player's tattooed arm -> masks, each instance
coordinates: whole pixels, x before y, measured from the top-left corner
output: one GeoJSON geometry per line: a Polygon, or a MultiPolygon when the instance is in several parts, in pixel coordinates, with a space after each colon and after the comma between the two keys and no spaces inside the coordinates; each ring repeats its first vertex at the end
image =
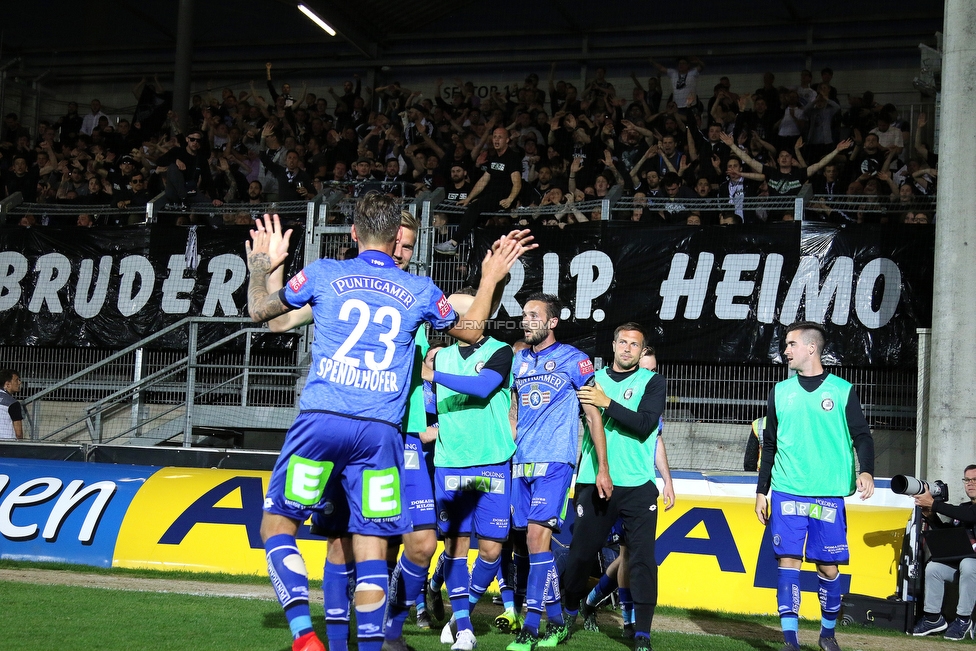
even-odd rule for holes
{"type": "Polygon", "coordinates": [[[248,292],[248,312],[254,322],[263,322],[285,313],[291,309],[281,301],[278,293],[270,294],[267,287],[269,275],[283,263],[287,256],[287,250],[291,232],[290,230],[281,235],[280,224],[277,216],[265,215],[263,220],[256,220],[256,229],[250,231],[250,242],[246,242],[247,263],[250,274],[248,292]]]}

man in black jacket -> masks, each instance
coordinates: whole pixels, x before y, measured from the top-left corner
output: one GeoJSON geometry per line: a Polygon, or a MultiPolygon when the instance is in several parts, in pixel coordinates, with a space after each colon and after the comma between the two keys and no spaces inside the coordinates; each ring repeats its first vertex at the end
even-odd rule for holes
{"type": "Polygon", "coordinates": [[[158,167],[166,167],[165,187],[166,197],[170,202],[184,204],[211,203],[216,206],[222,205],[222,200],[210,197],[214,184],[210,170],[209,155],[204,146],[205,137],[202,131],[195,129],[187,133],[183,146],[174,147],[156,160],[158,167]]]}
{"type": "MultiPolygon", "coordinates": [[[[974,635],[974,625],[971,617],[976,601],[976,551],[972,557],[963,559],[956,563],[944,563],[932,560],[925,565],[924,615],[917,623],[912,632],[916,636],[925,636],[945,631],[944,638],[948,640],[961,640],[974,635]],[[949,624],[941,614],[945,585],[958,579],[959,585],[959,595],[956,619],[949,624]]],[[[965,467],[963,480],[965,493],[969,500],[956,506],[934,500],[927,486],[925,492],[915,497],[915,503],[919,506],[929,525],[936,528],[961,527],[968,529],[970,540],[974,540],[973,529],[976,524],[976,463],[965,467]],[[949,523],[944,522],[940,515],[950,519],[949,523]]]]}
{"type": "Polygon", "coordinates": [[[278,185],[278,200],[282,202],[306,200],[316,194],[312,179],[307,172],[299,167],[300,158],[296,150],[290,150],[286,153],[284,166],[274,162],[273,157],[267,152],[262,152],[260,158],[265,168],[276,178],[278,185]]]}

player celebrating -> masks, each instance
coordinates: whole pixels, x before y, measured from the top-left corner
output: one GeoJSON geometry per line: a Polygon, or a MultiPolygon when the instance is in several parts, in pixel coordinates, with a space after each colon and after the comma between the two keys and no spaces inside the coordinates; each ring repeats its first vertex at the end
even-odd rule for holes
{"type": "Polygon", "coordinates": [[[308,577],[295,538],[299,525],[323,502],[325,494],[341,489],[350,500],[349,528],[356,565],[355,603],[360,650],[379,651],[383,638],[383,619],[387,600],[386,537],[409,531],[409,521],[400,503],[400,480],[403,470],[403,443],[399,435],[414,358],[414,334],[425,320],[463,340],[474,342],[480,338],[482,321],[487,318],[494,289],[524,250],[518,238],[505,238],[484,258],[482,287],[469,312],[470,321],[460,327],[448,301],[429,279],[412,276],[398,269],[391,255],[400,232],[401,210],[394,199],[377,194],[365,196],[357,205],[352,235],[359,242],[360,256],[349,261],[317,260],[304,269],[274,295],[267,291],[267,276],[285,261],[290,230],[273,250],[270,246],[275,223],[268,215],[252,232],[246,249],[249,272],[248,309],[253,321],[265,321],[307,304],[312,307],[315,332],[309,376],[301,398],[301,412],[289,431],[269,483],[261,526],[272,583],[289,623],[296,651],[325,649],[312,629],[308,605],[308,577]]]}
{"type": "MultiPolygon", "coordinates": [[[[403,535],[404,556],[398,563],[397,554],[399,544],[395,539],[389,544],[388,557],[396,567],[391,578],[390,605],[385,630],[384,649],[391,651],[407,647],[401,636],[403,624],[416,594],[423,594],[423,586],[436,543],[432,474],[426,462],[426,452],[420,441],[420,433],[426,429],[425,393],[420,370],[423,358],[429,348],[425,328],[419,328],[415,336],[415,359],[410,391],[403,423],[404,453],[403,499],[410,515],[412,531],[403,535]]],[[[336,494],[328,498],[323,510],[313,514],[311,532],[329,539],[323,584],[329,645],[332,651],[344,651],[348,644],[349,601],[347,595],[347,586],[354,571],[351,536],[348,531],[348,506],[344,495],[336,494]]],[[[414,251],[419,223],[408,211],[401,211],[401,231],[392,255],[397,267],[407,272],[414,251]]],[[[311,307],[306,305],[268,321],[272,332],[284,332],[313,322],[311,307]]],[[[284,287],[283,268],[279,267],[269,277],[268,286],[270,294],[284,287]]]]}
{"type": "Polygon", "coordinates": [[[452,633],[450,621],[445,627],[440,641],[451,642],[453,651],[469,651],[477,645],[469,615],[495,577],[499,565],[502,544],[508,537],[511,508],[510,460],[515,449],[508,418],[511,399],[510,392],[513,351],[509,346],[490,337],[484,337],[473,345],[459,343],[438,351],[431,367],[423,366],[423,379],[433,382],[437,405],[438,429],[434,458],[435,470],[435,494],[438,524],[445,541],[445,579],[452,606],[456,635],[452,633]],[[472,572],[468,573],[467,556],[472,532],[478,536],[478,556],[472,572]]]}
{"type": "Polygon", "coordinates": [[[666,402],[666,384],[662,376],[639,367],[639,361],[646,344],[646,336],[640,324],[630,322],[619,326],[613,335],[613,365],[596,373],[595,384],[578,390],[580,403],[601,409],[606,443],[606,452],[615,486],[612,495],[603,496],[599,486],[600,455],[591,431],[585,437],[576,488],[577,518],[567,564],[562,577],[568,614],[575,619],[577,608],[585,594],[590,565],[617,519],[621,518],[629,552],[629,575],[634,607],[635,651],[649,651],[651,626],[657,598],[657,566],[655,554],[658,491],[654,477],[655,465],[665,479],[664,500],[666,509],[675,502],[663,445],[656,446],[656,434],[666,402]]]}
{"type": "MultiPolygon", "coordinates": [[[[551,550],[552,532],[558,531],[564,518],[577,450],[580,404],[576,391],[592,380],[594,369],[591,360],[577,348],[556,342],[554,331],[559,322],[560,304],[555,296],[539,293],[529,296],[524,308],[523,327],[526,342],[531,346],[517,353],[513,366],[514,375],[512,409],[517,425],[517,448],[513,461],[513,526],[525,530],[529,565],[525,595],[526,615],[521,629],[507,651],[532,651],[536,646],[552,648],[569,637],[569,629],[563,619],[557,575],[551,550]],[[547,611],[548,623],[545,639],[538,639],[543,606],[547,611]]],[[[593,438],[598,465],[596,480],[601,497],[609,498],[613,487],[608,469],[602,421],[598,409],[584,405],[583,412],[593,438]]]]}
{"type": "Polygon", "coordinates": [[[865,500],[873,495],[874,447],[872,437],[857,395],[851,384],[824,370],[821,360],[825,343],[823,326],[810,322],[798,322],[787,329],[785,356],[796,375],[775,385],[769,394],[756,501],[756,513],[761,523],[770,526],[775,554],[778,560],[778,605],[785,642],[784,651],[798,651],[798,620],[801,559],[817,564],[822,621],[819,645],[824,651],[841,651],[833,632],[842,601],[838,565],[848,563],[849,556],[844,498],[858,491],[865,500]],[[860,465],[860,474],[854,475],[854,448],[860,465]]]}

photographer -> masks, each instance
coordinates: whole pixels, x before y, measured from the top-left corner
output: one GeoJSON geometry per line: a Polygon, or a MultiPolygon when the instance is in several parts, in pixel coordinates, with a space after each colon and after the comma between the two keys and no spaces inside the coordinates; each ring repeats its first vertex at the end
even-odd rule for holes
{"type": "MultiPolygon", "coordinates": [[[[918,621],[912,632],[913,636],[925,636],[945,631],[944,638],[948,640],[962,640],[968,635],[973,638],[972,612],[976,603],[976,552],[973,558],[965,558],[957,563],[949,564],[929,560],[925,568],[924,616],[918,621]],[[959,597],[956,611],[958,617],[949,625],[941,614],[945,585],[959,579],[959,597]]],[[[925,491],[915,497],[915,504],[919,506],[928,524],[933,528],[964,527],[970,530],[970,539],[976,520],[976,463],[965,467],[963,482],[968,501],[956,506],[935,500],[926,485],[925,491]],[[952,521],[947,524],[937,516],[945,516],[952,521]]]]}

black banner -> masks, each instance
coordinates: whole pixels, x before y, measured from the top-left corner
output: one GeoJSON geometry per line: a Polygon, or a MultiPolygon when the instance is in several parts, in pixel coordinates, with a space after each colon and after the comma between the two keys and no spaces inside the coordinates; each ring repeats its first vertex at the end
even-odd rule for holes
{"type": "MultiPolygon", "coordinates": [[[[668,362],[783,364],[782,352],[786,326],[801,319],[824,323],[829,335],[824,361],[831,365],[908,369],[917,363],[917,328],[931,326],[934,227],[915,225],[862,225],[838,226],[816,223],[794,223],[701,227],[682,226],[650,228],[628,223],[604,222],[533,230],[539,249],[524,256],[504,294],[496,335],[511,341],[522,336],[517,322],[527,295],[539,291],[558,293],[565,306],[556,337],[594,356],[608,357],[614,328],[627,321],[636,321],[648,329],[650,342],[668,362]]],[[[479,261],[498,232],[479,232],[473,257],[479,261]]]]}
{"type": "MultiPolygon", "coordinates": [[[[0,342],[5,345],[124,348],[189,316],[246,316],[247,272],[243,249],[249,227],[189,228],[156,225],[101,229],[63,228],[0,228],[0,342]]],[[[285,277],[300,270],[304,254],[304,230],[295,226],[285,277]]],[[[200,330],[203,345],[241,328],[237,325],[203,324],[200,330]]],[[[181,329],[154,342],[152,348],[186,348],[186,329],[181,329]]],[[[261,336],[261,347],[290,347],[294,336],[261,336]]]]}

